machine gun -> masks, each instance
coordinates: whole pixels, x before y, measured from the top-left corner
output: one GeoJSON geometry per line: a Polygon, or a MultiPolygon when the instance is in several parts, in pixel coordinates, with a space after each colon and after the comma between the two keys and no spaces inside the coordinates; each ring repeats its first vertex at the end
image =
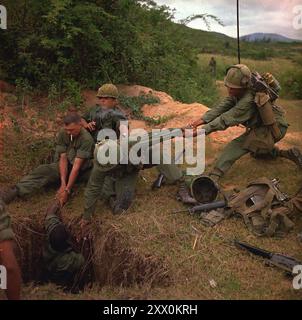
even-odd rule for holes
{"type": "Polygon", "coordinates": [[[263,92],[267,93],[270,97],[271,101],[273,102],[279,98],[279,94],[278,93],[281,88],[280,85],[276,79],[270,74],[266,74],[262,76],[257,72],[253,72],[251,78],[252,88],[257,92],[263,92]]]}
{"type": "Polygon", "coordinates": [[[285,271],[288,275],[293,275],[293,268],[297,265],[302,265],[302,263],[295,259],[282,254],[274,253],[253,246],[243,242],[241,242],[235,239],[234,243],[238,248],[246,250],[255,255],[260,256],[265,259],[265,260],[268,265],[277,267],[285,271]]]}

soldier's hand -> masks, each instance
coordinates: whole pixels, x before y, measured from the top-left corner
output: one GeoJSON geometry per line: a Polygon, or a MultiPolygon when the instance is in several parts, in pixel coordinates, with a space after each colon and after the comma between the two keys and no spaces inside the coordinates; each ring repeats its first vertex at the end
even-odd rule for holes
{"type": "Polygon", "coordinates": [[[63,193],[66,187],[66,185],[65,184],[61,184],[61,185],[58,191],[57,192],[57,196],[58,196],[62,193],[63,193]]]}
{"type": "MultiPolygon", "coordinates": [[[[83,218],[82,218],[79,223],[81,230],[81,235],[82,239],[88,238],[89,238],[90,222],[91,221],[83,218]]],[[[80,241],[81,239],[77,239],[77,241],[80,241]]]]}
{"type": "Polygon", "coordinates": [[[96,122],[95,121],[91,121],[93,122],[88,123],[86,127],[86,129],[88,129],[90,131],[94,131],[95,129],[96,122]]]}
{"type": "Polygon", "coordinates": [[[193,121],[188,124],[188,127],[190,127],[194,129],[203,124],[204,124],[204,121],[202,119],[198,119],[198,120],[193,121]]]}
{"type": "Polygon", "coordinates": [[[66,203],[68,200],[68,195],[69,197],[68,191],[67,193],[64,189],[63,191],[57,193],[56,198],[60,203],[61,207],[63,207],[66,203]]]}

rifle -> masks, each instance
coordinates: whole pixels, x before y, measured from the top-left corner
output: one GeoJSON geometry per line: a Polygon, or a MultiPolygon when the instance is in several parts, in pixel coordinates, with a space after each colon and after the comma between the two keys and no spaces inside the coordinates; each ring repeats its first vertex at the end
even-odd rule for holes
{"type": "Polygon", "coordinates": [[[193,214],[197,212],[204,212],[209,211],[220,208],[223,208],[227,206],[227,202],[225,200],[221,200],[219,201],[215,201],[211,203],[202,204],[194,206],[190,208],[179,210],[177,210],[173,211],[174,214],[179,213],[188,212],[191,214],[193,214]]]}
{"type": "Polygon", "coordinates": [[[266,92],[270,97],[271,101],[275,101],[279,96],[277,90],[274,90],[271,86],[267,84],[263,77],[257,72],[253,72],[251,77],[252,87],[258,92],[266,92]]]}
{"type": "Polygon", "coordinates": [[[302,262],[299,261],[291,257],[284,255],[267,251],[266,250],[255,247],[243,242],[241,242],[235,239],[234,243],[238,248],[246,250],[255,255],[260,256],[265,259],[265,260],[268,265],[277,267],[283,270],[288,274],[293,275],[293,268],[297,265],[302,265],[302,262]]]}

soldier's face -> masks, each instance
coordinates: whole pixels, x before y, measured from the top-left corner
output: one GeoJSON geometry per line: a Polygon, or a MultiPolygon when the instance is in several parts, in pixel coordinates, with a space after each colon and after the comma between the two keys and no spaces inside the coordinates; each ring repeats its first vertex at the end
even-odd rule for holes
{"type": "Polygon", "coordinates": [[[117,99],[108,97],[103,97],[99,98],[100,105],[107,108],[114,108],[117,104],[117,99]]]}
{"type": "Polygon", "coordinates": [[[65,130],[67,134],[74,137],[78,136],[80,132],[82,127],[81,123],[72,123],[68,125],[65,125],[65,130]]]}
{"type": "Polygon", "coordinates": [[[239,98],[243,96],[246,90],[245,88],[233,88],[227,87],[228,92],[229,96],[239,98]]]}

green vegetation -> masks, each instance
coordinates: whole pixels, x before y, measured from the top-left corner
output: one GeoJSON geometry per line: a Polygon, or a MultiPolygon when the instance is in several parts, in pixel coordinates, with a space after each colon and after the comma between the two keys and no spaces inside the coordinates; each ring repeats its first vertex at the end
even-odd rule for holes
{"type": "MultiPolygon", "coordinates": [[[[302,65],[300,60],[294,60],[283,58],[274,58],[267,60],[256,60],[247,58],[243,58],[241,63],[247,64],[252,70],[256,70],[260,73],[271,72],[279,81],[281,85],[282,89],[280,93],[281,97],[292,99],[302,99],[302,65]]],[[[215,58],[217,62],[217,76],[218,80],[223,80],[225,75],[226,68],[231,65],[237,63],[237,59],[235,55],[231,56],[215,55],[215,58]]],[[[210,54],[199,54],[199,64],[201,68],[203,73],[209,72],[208,65],[210,58],[214,55],[210,54]]]]}
{"type": "MultiPolygon", "coordinates": [[[[172,13],[166,6],[158,6],[154,1],[122,0],[109,1],[97,0],[88,0],[84,2],[79,0],[19,0],[13,1],[5,0],[1,3],[6,6],[10,14],[10,24],[8,30],[0,33],[0,65],[1,73],[5,80],[15,83],[19,79],[36,89],[47,90],[52,98],[54,94],[64,94],[64,90],[72,91],[76,90],[78,86],[96,88],[102,83],[106,82],[121,83],[137,83],[167,92],[175,98],[187,102],[199,101],[207,104],[213,102],[217,95],[213,80],[205,74],[201,75],[197,65],[195,50],[187,45],[181,34],[175,32],[175,25],[171,21],[172,13]]],[[[77,96],[76,103],[80,102],[77,96]]]]}

